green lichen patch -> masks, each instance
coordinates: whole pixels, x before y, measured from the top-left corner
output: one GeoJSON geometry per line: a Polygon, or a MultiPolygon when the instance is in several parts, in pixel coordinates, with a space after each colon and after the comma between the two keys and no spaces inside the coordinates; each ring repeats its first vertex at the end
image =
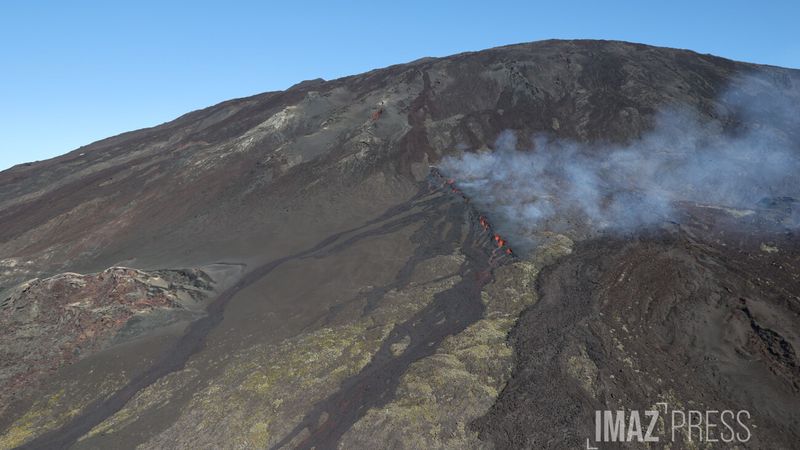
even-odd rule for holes
{"type": "MultiPolygon", "coordinates": [[[[219,374],[208,380],[205,388],[195,393],[174,423],[144,444],[143,448],[187,448],[201,446],[247,448],[267,448],[276,443],[296,425],[313,405],[335,392],[344,380],[358,373],[372,358],[396,324],[406,321],[431,302],[434,295],[458,283],[459,277],[452,275],[444,278],[428,277],[425,283],[411,283],[406,288],[389,291],[368,315],[344,324],[325,327],[270,345],[256,345],[229,355],[218,367],[219,374]]],[[[93,430],[90,434],[111,433],[122,428],[170,397],[170,390],[177,388],[175,382],[157,383],[143,391],[124,409],[93,430]]],[[[457,269],[459,264],[439,260],[430,267],[440,267],[444,264],[457,269]]]]}
{"type": "Polygon", "coordinates": [[[167,375],[141,391],[122,409],[95,427],[80,440],[110,433],[123,427],[133,422],[149,410],[163,406],[171,401],[174,396],[182,387],[186,386],[189,382],[198,378],[199,374],[195,368],[188,368],[183,370],[167,375]]]}
{"type": "Polygon", "coordinates": [[[62,383],[60,388],[44,395],[35,401],[26,412],[11,424],[0,436],[0,449],[4,450],[14,448],[44,433],[58,428],[80,413],[82,409],[97,399],[105,397],[121,386],[126,381],[123,376],[116,379],[106,379],[88,389],[77,380],[67,383],[62,383]]]}
{"type": "Polygon", "coordinates": [[[598,394],[597,385],[598,369],[595,363],[588,355],[585,346],[581,345],[570,355],[565,357],[565,372],[574,378],[586,393],[596,398],[598,394]]]}
{"type": "Polygon", "coordinates": [[[494,274],[494,281],[485,287],[481,294],[486,308],[484,317],[461,332],[444,340],[435,354],[414,363],[401,378],[394,400],[381,408],[373,408],[342,437],[338,448],[377,448],[389,446],[393,448],[461,449],[486,447],[467,424],[485,414],[494,403],[510,376],[513,368],[513,351],[506,338],[522,311],[537,301],[533,286],[541,267],[571,251],[572,242],[562,235],[551,235],[530,260],[520,260],[497,269],[494,274]]]}
{"type": "MultiPolygon", "coordinates": [[[[387,326],[368,330],[362,323],[337,327],[323,328],[276,345],[254,346],[233,355],[218,377],[213,378],[204,389],[196,393],[174,424],[146,444],[145,448],[187,448],[202,444],[221,447],[262,448],[270,445],[302,417],[305,408],[329,394],[346,378],[356,373],[368,363],[391,328],[387,326]]],[[[124,424],[126,411],[122,410],[104,426],[114,429],[115,423],[124,424]]],[[[154,386],[149,397],[158,397],[164,386],[154,386]]]]}
{"type": "Polygon", "coordinates": [[[485,319],[475,323],[463,332],[446,340],[435,354],[414,363],[402,377],[393,401],[382,408],[372,409],[343,436],[339,448],[375,448],[385,443],[406,448],[479,448],[480,444],[475,433],[467,429],[466,424],[488,411],[510,375],[512,364],[512,350],[505,342],[505,337],[513,321],[508,319],[485,319]]]}
{"type": "Polygon", "coordinates": [[[41,399],[33,404],[31,408],[10,427],[7,430],[0,438],[0,449],[8,449],[15,448],[41,432],[41,430],[48,430],[54,428],[68,417],[60,417],[63,415],[51,415],[50,413],[59,406],[64,396],[64,391],[63,389],[48,397],[41,399]]]}

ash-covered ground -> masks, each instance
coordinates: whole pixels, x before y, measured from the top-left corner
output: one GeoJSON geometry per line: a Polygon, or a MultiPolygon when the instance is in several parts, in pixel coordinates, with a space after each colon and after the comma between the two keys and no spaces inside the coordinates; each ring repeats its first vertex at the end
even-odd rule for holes
{"type": "MultiPolygon", "coordinates": [[[[749,437],[739,448],[793,448],[800,439],[799,300],[798,183],[800,72],[744,63],[686,51],[610,41],[543,41],[411,62],[331,81],[309,80],[284,91],[227,101],[153,128],[110,137],[54,159],[17,166],[0,173],[0,321],[2,325],[0,448],[586,448],[641,448],[641,444],[595,442],[596,410],[648,410],[661,401],[683,410],[748,410],[749,437]]],[[[650,448],[728,448],[734,444],[701,442],[682,430],[672,442],[666,422],[657,424],[662,440],[650,448]]]]}

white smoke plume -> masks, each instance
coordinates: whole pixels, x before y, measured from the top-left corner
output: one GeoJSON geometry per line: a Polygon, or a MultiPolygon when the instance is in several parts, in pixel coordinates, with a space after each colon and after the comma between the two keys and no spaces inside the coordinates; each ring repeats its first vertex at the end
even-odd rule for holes
{"type": "Polygon", "coordinates": [[[728,109],[719,113],[717,119],[703,118],[693,111],[673,109],[657,114],[654,129],[628,145],[594,145],[551,139],[543,135],[535,137],[533,148],[518,150],[516,136],[509,130],[498,136],[494,152],[467,152],[443,159],[439,167],[481,208],[488,213],[499,231],[523,247],[537,232],[577,230],[592,232],[629,232],[674,219],[676,201],[687,201],[733,208],[752,208],[762,199],[786,196],[800,198],[800,151],[796,139],[785,132],[799,129],[800,109],[761,77],[738,82],[739,88],[728,92],[719,103],[728,109]],[[724,124],[736,120],[739,125],[727,131],[724,124]]]}

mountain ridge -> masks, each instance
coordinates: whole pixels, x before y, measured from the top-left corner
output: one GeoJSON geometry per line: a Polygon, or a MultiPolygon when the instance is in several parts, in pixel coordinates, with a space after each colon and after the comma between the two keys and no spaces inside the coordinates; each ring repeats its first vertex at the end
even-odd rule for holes
{"type": "MultiPolygon", "coordinates": [[[[622,312],[585,282],[571,282],[565,273],[597,274],[622,297],[649,294],[648,283],[657,280],[686,301],[656,296],[654,303],[697,312],[699,319],[735,315],[739,340],[704,336],[728,370],[743,367],[735,355],[747,355],[760,366],[758,386],[739,383],[738,404],[763,413],[758,426],[780,431],[777,436],[760,435],[754,445],[784,445],[796,436],[795,415],[775,419],[776,410],[753,399],[762,394],[782,395],[787,409],[798,402],[791,356],[775,359],[770,351],[782,338],[790,355],[799,347],[797,326],[782,319],[797,313],[773,288],[735,278],[746,268],[798,295],[791,281],[798,253],[793,233],[795,191],[737,211],[725,205],[679,204],[676,216],[658,224],[659,232],[613,236],[582,234],[578,226],[538,229],[532,252],[507,259],[516,242],[504,236],[477,237],[503,220],[462,191],[461,180],[446,180],[430,170],[445,157],[503,151],[505,131],[517,136],[511,151],[538,152],[535,136],[586,144],[587,151],[606,152],[604,144],[634,144],[654,128],[659,112],[677,106],[691,111],[713,134],[740,135],[756,130],[776,137],[776,145],[800,155],[800,130],[792,121],[748,114],[747,100],[780,98],[800,105],[800,71],[738,62],[694,52],[613,41],[549,40],[413,61],[328,81],[306,80],[287,89],[227,101],[182,115],[170,122],[104,139],[53,159],[0,171],[0,297],[13,290],[18,305],[35,305],[15,289],[27,280],[72,272],[90,274],[121,266],[140,272],[189,270],[206,275],[215,286],[203,319],[190,318],[152,334],[145,326],[116,340],[114,345],[70,359],[0,409],[0,448],[102,447],[125,445],[148,448],[208,446],[367,447],[388,443],[411,447],[538,446],[553,442],[552,429],[521,429],[524,422],[550,425],[547,417],[528,417],[519,407],[539,408],[537,393],[546,392],[557,415],[572,427],[566,439],[579,446],[592,431],[585,412],[596,407],[615,408],[626,387],[652,393],[665,388],[632,370],[619,388],[603,369],[627,371],[626,360],[647,364],[645,355],[611,351],[623,326],[611,319],[622,312]],[[675,260],[700,291],[668,284],[663,264],[642,264],[630,293],[614,283],[632,260],[646,260],[649,254],[675,260]],[[552,330],[536,325],[548,313],[566,347],[553,349],[552,330]],[[564,382],[568,389],[537,388],[530,374],[564,382]],[[729,302],[725,288],[748,296],[746,311],[729,302]],[[540,361],[526,360],[520,349],[531,349],[548,357],[540,361]],[[187,356],[177,368],[163,362],[172,353],[187,356]],[[395,388],[385,391],[370,388],[384,377],[395,388]],[[703,306],[704,292],[727,301],[703,306]],[[471,299],[469,311],[457,308],[459,296],[471,299]],[[742,93],[745,103],[725,95],[733,88],[742,93]],[[441,335],[436,323],[457,324],[441,335]],[[720,254],[744,258],[739,264],[726,261],[720,254]],[[777,265],[790,275],[769,275],[777,265]],[[97,407],[114,398],[114,409],[97,407]]],[[[703,372],[693,386],[724,399],[721,380],[703,372]]],[[[691,403],[698,391],[670,384],[670,395],[691,403]]],[[[39,310],[0,311],[35,323],[39,310]]],[[[672,352],[693,360],[705,356],[679,344],[672,352]]],[[[668,354],[650,360],[658,370],[675,367],[668,354]]],[[[17,362],[25,348],[8,346],[5,360],[17,362]]],[[[677,138],[688,129],[667,129],[677,138]]],[[[666,323],[677,328],[696,322],[666,323]]]]}

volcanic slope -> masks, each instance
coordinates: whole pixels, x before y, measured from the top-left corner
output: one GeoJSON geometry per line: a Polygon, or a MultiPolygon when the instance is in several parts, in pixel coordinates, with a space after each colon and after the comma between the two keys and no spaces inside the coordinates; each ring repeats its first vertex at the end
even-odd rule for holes
{"type": "MultiPolygon", "coordinates": [[[[600,243],[577,242],[564,230],[539,230],[549,237],[527,254],[496,261],[497,247],[484,228],[479,211],[429,171],[444,156],[465,151],[493,151],[495,139],[505,130],[516,131],[520,148],[531,148],[530,136],[540,133],[580,142],[631,142],[651,128],[659,110],[679,104],[731,134],[750,127],[775,130],[795,152],[800,148],[800,128],[783,122],[752,123],[724,93],[746,76],[759,75],[762,84],[742,86],[753,97],[775,92],[800,104],[800,76],[797,71],[736,62],[687,51],[608,41],[546,41],[415,61],[333,81],[311,80],[281,91],[228,101],[181,117],[172,122],[99,141],[52,160],[25,164],[0,172],[0,295],[3,317],[26,317],[15,326],[34,327],[38,312],[19,286],[33,279],[48,280],[65,273],[100,274],[115,266],[136,273],[198,273],[205,281],[190,315],[166,313],[171,319],[158,328],[117,323],[110,344],[87,349],[32,379],[0,407],[0,448],[191,448],[376,448],[468,448],[560,445],[563,441],[529,425],[513,396],[560,372],[530,369],[523,349],[541,344],[541,320],[571,331],[570,314],[589,314],[592,308],[556,310],[552,319],[537,313],[562,298],[552,286],[560,269],[547,269],[536,290],[537,275],[545,266],[567,264],[577,259],[622,261],[679,251],[686,237],[658,238],[639,249],[636,237],[600,243]]],[[[693,361],[713,351],[723,352],[733,373],[741,366],[735,355],[758,355],[764,362],[763,384],[740,379],[732,403],[749,406],[765,429],[775,430],[782,444],[797,433],[796,422],[775,415],[798,404],[796,386],[797,290],[781,277],[786,306],[778,312],[748,303],[775,302],[778,294],[747,291],[747,282],[715,282],[708,292],[727,287],[746,300],[720,309],[738,317],[744,350],[693,348],[679,340],[680,350],[647,355],[666,381],[681,350],[693,361]],[[782,398],[779,406],[765,406],[758,398],[782,398]],[[784,355],[772,363],[770,349],[784,355]]],[[[549,391],[559,415],[577,411],[567,441],[594,429],[583,421],[586,405],[619,406],[603,396],[572,401],[549,391]]],[[[776,263],[796,277],[794,234],[778,247],[781,261],[754,258],[745,269],[768,273],[776,263]]],[[[22,359],[28,347],[4,342],[3,361],[22,359]]],[[[587,349],[596,367],[613,366],[619,356],[587,349]]],[[[702,269],[725,279],[742,268],[708,263],[702,269]]],[[[655,269],[636,278],[639,291],[647,290],[655,269]]],[[[613,314],[591,316],[609,329],[617,327],[613,314]]],[[[688,402],[698,392],[687,388],[674,394],[688,402]]],[[[120,295],[118,301],[139,305],[142,299],[120,295]]],[[[585,302],[602,302],[602,294],[587,294],[585,302]]],[[[153,288],[177,292],[186,283],[153,288]]],[[[592,376],[594,383],[606,382],[602,369],[592,376]]],[[[535,364],[559,364],[557,356],[535,364]]],[[[658,326],[682,326],[674,319],[658,326]]],[[[577,280],[578,292],[591,291],[577,280]]],[[[643,352],[628,355],[635,364],[643,352]]],[[[728,250],[742,241],[725,241],[728,250]]]]}

